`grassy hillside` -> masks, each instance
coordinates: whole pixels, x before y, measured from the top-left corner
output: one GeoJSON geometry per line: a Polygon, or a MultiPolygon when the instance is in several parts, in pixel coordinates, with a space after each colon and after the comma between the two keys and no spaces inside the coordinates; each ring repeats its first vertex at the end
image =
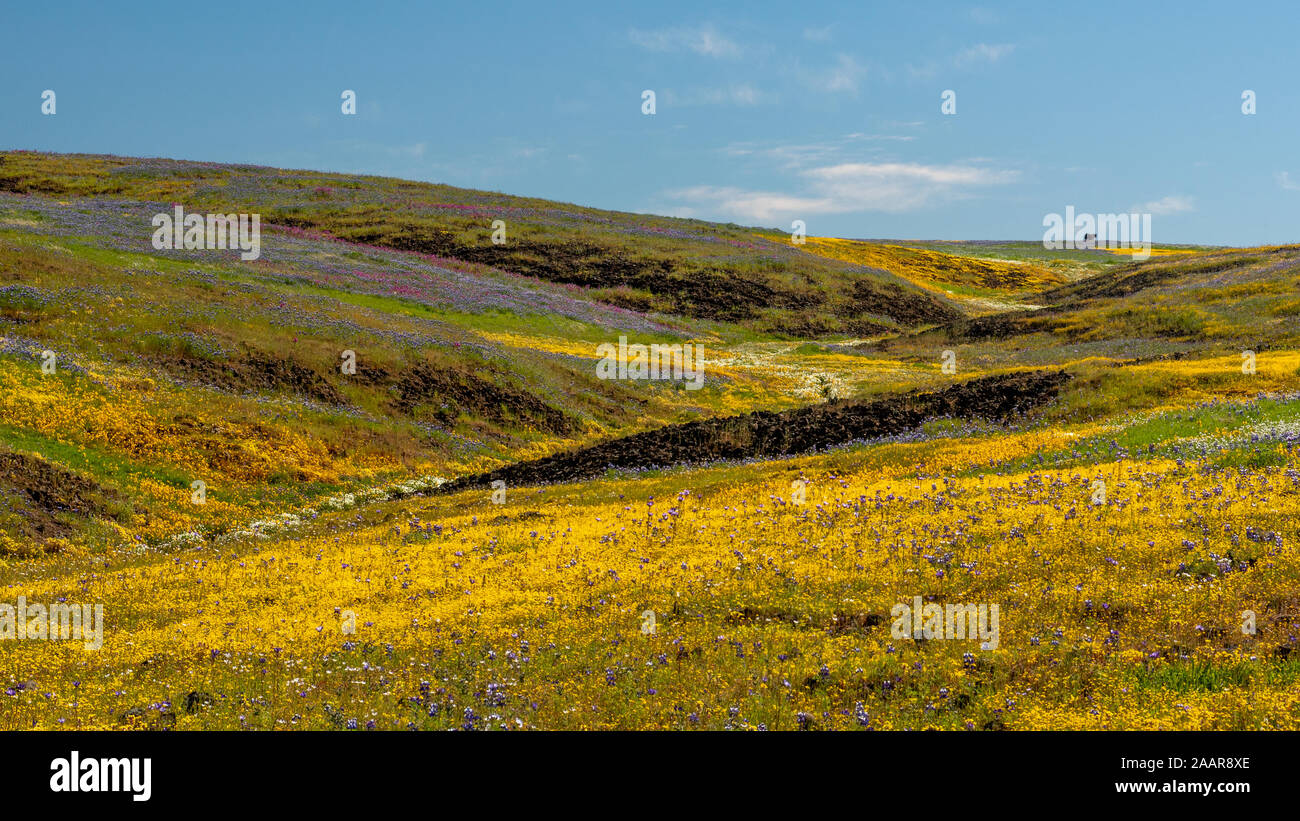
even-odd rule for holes
{"type": "Polygon", "coordinates": [[[104,603],[105,647],[89,651],[76,642],[0,642],[0,727],[309,728],[1300,728],[1296,617],[1300,603],[1300,246],[1250,249],[1185,248],[1138,263],[1108,252],[1049,252],[1031,243],[919,243],[810,238],[803,246],[763,229],[609,212],[422,183],[205,163],[11,152],[0,154],[0,580],[11,599],[104,603]],[[150,217],[176,202],[193,212],[261,212],[262,255],[152,249],[150,217]],[[1002,616],[999,646],[893,636],[891,607],[919,595],[928,603],[998,603],[1002,616]],[[598,379],[599,346],[619,340],[702,345],[705,384],[598,379]],[[506,245],[490,242],[494,219],[507,221],[506,245]],[[1247,609],[1259,629],[1240,630],[1247,609]]]}
{"type": "Polygon", "coordinates": [[[1031,298],[1043,308],[959,320],[939,327],[882,341],[878,347],[902,356],[927,357],[937,348],[953,348],[961,359],[1028,366],[1070,358],[1103,357],[1124,362],[1234,358],[1240,366],[1242,352],[1254,352],[1261,363],[1270,359],[1264,352],[1278,352],[1300,348],[1300,302],[1295,294],[1300,281],[1300,245],[1154,257],[1146,263],[1127,263],[1088,278],[1044,290],[1031,298]]]}
{"type": "Polygon", "coordinates": [[[838,264],[801,253],[786,236],[700,222],[594,210],[565,204],[400,180],[188,162],[8,152],[0,155],[0,191],[63,198],[110,198],[160,204],[179,202],[192,211],[260,213],[266,224],[301,235],[334,239],[357,246],[407,251],[474,270],[491,268],[581,289],[586,298],[631,310],[737,323],[767,332],[802,338],[836,332],[864,335],[899,326],[912,327],[953,316],[953,305],[884,270],[838,264]],[[506,223],[506,243],[492,243],[493,221],[506,223]]]}

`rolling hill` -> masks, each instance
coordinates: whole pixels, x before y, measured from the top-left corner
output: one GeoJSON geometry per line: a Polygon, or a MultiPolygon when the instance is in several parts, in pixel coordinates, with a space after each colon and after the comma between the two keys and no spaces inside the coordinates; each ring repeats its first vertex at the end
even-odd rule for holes
{"type": "Polygon", "coordinates": [[[766,728],[1297,727],[1296,630],[1300,493],[1300,247],[1174,249],[1142,263],[1104,252],[1051,252],[1031,242],[932,243],[810,237],[800,245],[779,231],[627,213],[393,179],[158,159],[0,152],[0,583],[32,600],[104,602],[111,636],[96,654],[61,642],[0,644],[11,687],[0,727],[323,727],[766,728]],[[892,636],[890,607],[916,594],[931,603],[1000,602],[1003,634],[997,648],[892,636]],[[155,248],[153,217],[185,212],[261,215],[260,252],[155,248]],[[697,391],[674,379],[602,379],[602,349],[621,340],[643,345],[700,345],[706,376],[697,391]],[[1236,629],[1244,610],[1258,617],[1257,634],[1236,629]]]}

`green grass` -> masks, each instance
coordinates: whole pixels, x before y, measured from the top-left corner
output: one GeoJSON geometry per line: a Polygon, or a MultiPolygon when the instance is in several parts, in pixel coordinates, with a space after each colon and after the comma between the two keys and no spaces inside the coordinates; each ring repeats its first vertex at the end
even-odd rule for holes
{"type": "MultiPolygon", "coordinates": [[[[1111,462],[1122,449],[1134,459],[1188,457],[1189,443],[1201,437],[1214,436],[1225,437],[1223,446],[1228,447],[1227,437],[1244,426],[1272,422],[1291,422],[1300,420],[1300,400],[1261,399],[1252,401],[1228,402],[1164,412],[1149,418],[1134,421],[1119,431],[1080,439],[1070,446],[1037,454],[1038,463],[1058,468],[1079,467],[1111,462]]],[[[1266,450],[1247,442],[1241,442],[1215,457],[1212,463],[1222,467],[1242,466],[1260,468],[1286,463],[1285,455],[1276,445],[1266,450]]]]}
{"type": "Polygon", "coordinates": [[[1130,675],[1134,687],[1140,690],[1166,689],[1185,694],[1199,692],[1213,693],[1227,689],[1248,688],[1256,684],[1300,684],[1300,659],[1246,662],[1223,666],[1205,660],[1188,662],[1180,661],[1131,668],[1130,675]]]}

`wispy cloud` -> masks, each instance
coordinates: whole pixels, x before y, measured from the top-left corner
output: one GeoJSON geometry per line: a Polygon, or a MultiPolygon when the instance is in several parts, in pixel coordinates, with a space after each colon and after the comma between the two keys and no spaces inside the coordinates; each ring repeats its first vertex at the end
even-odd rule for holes
{"type": "Polygon", "coordinates": [[[912,142],[916,137],[907,135],[854,132],[841,137],[816,142],[777,144],[766,144],[751,141],[732,143],[722,149],[724,154],[731,157],[760,160],[765,163],[776,163],[781,169],[798,171],[817,165],[825,166],[834,164],[850,153],[859,157],[864,153],[874,153],[885,149],[871,144],[885,142],[912,142]]]}
{"type": "Polygon", "coordinates": [[[1192,198],[1173,195],[1156,200],[1144,203],[1133,207],[1133,211],[1139,213],[1150,213],[1154,215],[1166,215],[1191,211],[1195,210],[1192,198]]]}
{"type": "Polygon", "coordinates": [[[969,165],[929,165],[914,163],[883,162],[879,163],[845,163],[810,168],[799,173],[807,190],[795,193],[743,189],[734,187],[698,186],[668,193],[692,213],[703,210],[769,224],[776,220],[820,214],[868,211],[897,213],[917,210],[930,205],[971,196],[974,188],[1016,182],[1020,172],[969,165]]]}
{"type": "Polygon", "coordinates": [[[737,43],[716,31],[711,25],[697,27],[679,27],[650,30],[632,29],[628,35],[634,44],[646,50],[659,52],[690,51],[700,55],[718,58],[738,58],[743,51],[737,43]]]}
{"type": "Polygon", "coordinates": [[[979,43],[962,50],[945,60],[930,59],[920,64],[906,63],[904,68],[912,78],[928,80],[938,76],[941,72],[952,69],[970,69],[980,65],[996,63],[1014,51],[1015,44],[995,44],[979,43]]]}
{"type": "Polygon", "coordinates": [[[914,79],[931,79],[938,75],[939,71],[939,64],[933,61],[919,65],[908,63],[904,66],[910,77],[914,79]]]}
{"type": "Polygon", "coordinates": [[[872,210],[899,212],[915,210],[939,200],[968,195],[968,188],[1009,183],[1018,179],[1018,172],[970,165],[928,165],[913,163],[886,162],[882,163],[847,163],[807,170],[804,174],[816,190],[834,202],[839,210],[872,210]]]}
{"type": "Polygon", "coordinates": [[[952,61],[954,65],[960,68],[983,63],[995,63],[1012,52],[1016,46],[1012,44],[992,44],[980,43],[963,50],[953,57],[952,61]]]}
{"type": "Polygon", "coordinates": [[[838,54],[834,65],[824,69],[805,70],[801,72],[806,86],[815,90],[831,93],[845,92],[854,94],[858,91],[859,83],[867,75],[867,67],[863,65],[852,56],[847,54],[838,54]]]}
{"type": "Polygon", "coordinates": [[[421,159],[425,156],[427,144],[423,141],[405,145],[397,144],[397,145],[353,140],[347,142],[352,146],[352,150],[370,152],[398,159],[421,159]]]}
{"type": "Polygon", "coordinates": [[[697,186],[670,192],[670,196],[691,204],[675,208],[675,213],[702,214],[701,206],[707,211],[763,222],[773,221],[781,215],[826,213],[834,209],[829,199],[809,197],[772,192],[747,190],[733,187],[697,186]]]}
{"type": "Polygon", "coordinates": [[[774,102],[778,99],[777,95],[757,88],[747,83],[726,86],[706,87],[682,90],[665,89],[662,96],[665,102],[673,106],[719,105],[724,104],[748,106],[774,102]]]}
{"type": "Polygon", "coordinates": [[[869,134],[861,132],[857,132],[846,135],[846,139],[850,140],[869,141],[894,141],[907,142],[914,141],[917,137],[910,135],[876,134],[869,134]]]}
{"type": "Polygon", "coordinates": [[[1300,190],[1300,183],[1291,179],[1288,171],[1282,171],[1277,174],[1278,185],[1285,190],[1300,190]]]}
{"type": "Polygon", "coordinates": [[[735,143],[724,148],[723,152],[729,156],[743,158],[756,158],[766,163],[775,163],[780,167],[787,170],[804,168],[812,163],[827,163],[842,149],[838,143],[808,143],[765,146],[753,143],[735,143]]]}
{"type": "Polygon", "coordinates": [[[808,27],[803,30],[803,39],[813,42],[829,42],[832,38],[832,26],[828,25],[821,27],[808,27]]]}

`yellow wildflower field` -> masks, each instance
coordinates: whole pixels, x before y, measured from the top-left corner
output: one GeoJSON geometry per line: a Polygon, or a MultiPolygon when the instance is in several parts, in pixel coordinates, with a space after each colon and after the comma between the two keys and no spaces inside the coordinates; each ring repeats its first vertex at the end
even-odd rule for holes
{"type": "Polygon", "coordinates": [[[29,601],[92,600],[105,603],[104,647],[89,651],[76,642],[0,644],[6,666],[24,686],[9,697],[3,728],[68,726],[479,728],[944,728],[1279,729],[1300,727],[1300,668],[1290,652],[1300,612],[1300,567],[1295,526],[1300,484],[1294,452],[1279,444],[1275,464],[1249,471],[1160,458],[1117,459],[1063,470],[1018,465],[1098,432],[1081,428],[973,441],[887,444],[869,460],[853,449],[787,461],[512,491],[502,505],[475,491],[380,504],[363,517],[320,517],[302,532],[235,545],[98,560],[69,560],[64,571],[21,584],[29,601]],[[996,643],[900,636],[891,609],[918,596],[928,602],[997,604],[996,643]],[[1215,548],[1219,534],[1231,535],[1231,550],[1215,548]]]}

